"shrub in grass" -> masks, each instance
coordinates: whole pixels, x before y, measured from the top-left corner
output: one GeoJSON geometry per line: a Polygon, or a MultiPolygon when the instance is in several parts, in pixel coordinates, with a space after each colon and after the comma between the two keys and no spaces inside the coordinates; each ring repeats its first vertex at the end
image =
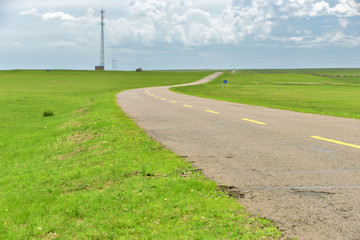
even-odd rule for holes
{"type": "Polygon", "coordinates": [[[51,111],[43,111],[43,117],[47,117],[52,116],[55,114],[51,111]]]}

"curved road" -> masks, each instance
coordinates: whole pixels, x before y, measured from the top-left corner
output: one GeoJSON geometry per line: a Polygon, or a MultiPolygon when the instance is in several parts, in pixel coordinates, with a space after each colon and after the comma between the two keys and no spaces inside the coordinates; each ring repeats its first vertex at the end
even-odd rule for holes
{"type": "MultiPolygon", "coordinates": [[[[152,137],[179,155],[186,156],[188,161],[194,161],[194,165],[202,170],[206,176],[221,185],[235,186],[245,196],[239,200],[250,212],[273,220],[280,229],[284,231],[286,237],[297,237],[301,239],[360,239],[360,124],[359,120],[309,114],[231,103],[179,94],[169,91],[169,87],[158,87],[154,88],[129,90],[117,94],[118,105],[131,117],[152,137]]],[[[194,84],[203,83],[211,80],[222,73],[216,73],[194,84]]]]}

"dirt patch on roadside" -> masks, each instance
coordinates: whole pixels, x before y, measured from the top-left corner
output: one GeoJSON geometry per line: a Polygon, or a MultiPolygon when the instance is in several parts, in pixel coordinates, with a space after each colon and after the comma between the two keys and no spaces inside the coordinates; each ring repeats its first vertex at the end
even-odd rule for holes
{"type": "Polygon", "coordinates": [[[86,147],[81,147],[77,148],[73,151],[65,154],[59,155],[58,154],[58,159],[60,160],[64,160],[72,157],[77,156],[85,152],[88,152],[98,148],[98,146],[94,145],[96,146],[86,147]]]}
{"type": "Polygon", "coordinates": [[[221,185],[217,188],[219,188],[219,190],[224,192],[230,197],[236,198],[238,199],[243,198],[245,197],[245,193],[243,193],[235,187],[233,186],[229,186],[221,185]]]}
{"type": "Polygon", "coordinates": [[[92,133],[94,132],[88,131],[90,132],[76,132],[76,133],[72,135],[67,138],[67,142],[72,142],[70,143],[78,144],[86,141],[89,140],[96,138],[96,134],[92,133]]]}
{"type": "Polygon", "coordinates": [[[79,121],[75,120],[71,120],[71,121],[65,123],[61,125],[60,124],[60,129],[64,129],[76,127],[79,127],[83,124],[79,121]]]}

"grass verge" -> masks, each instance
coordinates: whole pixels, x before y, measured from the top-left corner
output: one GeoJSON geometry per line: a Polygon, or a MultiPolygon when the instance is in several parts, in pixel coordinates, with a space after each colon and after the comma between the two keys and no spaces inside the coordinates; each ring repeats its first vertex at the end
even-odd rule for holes
{"type": "Polygon", "coordinates": [[[313,69],[281,70],[241,70],[234,73],[226,72],[215,80],[207,84],[173,88],[171,89],[176,92],[227,101],[252,105],[256,105],[300,112],[327,115],[350,118],[360,119],[360,69],[313,69]],[[227,88],[222,85],[222,80],[228,80],[229,83],[227,88]]]}
{"type": "Polygon", "coordinates": [[[146,72],[140,73],[118,72],[47,71],[1,71],[0,76],[0,172],[0,239],[221,239],[256,239],[281,237],[280,233],[269,220],[251,217],[236,201],[217,189],[216,183],[208,180],[188,163],[152,140],[140,129],[120,110],[115,101],[115,93],[130,88],[178,84],[197,80],[211,73],[208,72],[146,72]]]}

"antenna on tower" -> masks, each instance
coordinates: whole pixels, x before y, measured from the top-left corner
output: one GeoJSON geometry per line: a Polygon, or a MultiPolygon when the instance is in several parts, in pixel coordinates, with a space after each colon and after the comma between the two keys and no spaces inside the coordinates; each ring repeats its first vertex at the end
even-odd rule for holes
{"type": "Polygon", "coordinates": [[[100,65],[105,67],[105,61],[104,57],[105,59],[104,52],[104,27],[105,23],[104,22],[104,18],[105,10],[102,9],[101,12],[101,43],[100,60],[100,65]]]}

